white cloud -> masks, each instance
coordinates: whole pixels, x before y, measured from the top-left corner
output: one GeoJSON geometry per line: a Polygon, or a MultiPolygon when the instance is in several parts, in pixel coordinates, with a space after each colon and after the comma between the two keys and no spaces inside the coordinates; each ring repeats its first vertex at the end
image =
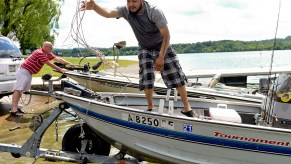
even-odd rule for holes
{"type": "MultiPolygon", "coordinates": [[[[185,0],[181,1],[161,0],[147,0],[160,7],[163,11],[168,21],[171,34],[171,43],[192,43],[212,40],[222,40],[226,39],[233,40],[257,40],[270,39],[274,37],[279,7],[279,1],[271,0],[185,0]]],[[[137,42],[131,29],[127,22],[122,18],[118,20],[114,19],[107,19],[100,16],[93,11],[87,11],[82,24],[85,37],[88,44],[95,47],[111,47],[116,42],[123,40],[127,41],[127,46],[137,46],[137,42]]],[[[60,27],[58,36],[55,43],[55,47],[60,48],[69,48],[70,40],[63,43],[69,32],[72,18],[75,12],[77,1],[65,0],[65,4],[62,8],[62,15],[59,21],[60,27]]],[[[278,37],[281,38],[291,35],[291,19],[290,15],[291,7],[291,0],[282,0],[281,12],[278,33],[278,37]]],[[[94,1],[104,7],[111,8],[125,4],[126,0],[107,0],[97,1],[94,1]]],[[[75,43],[72,47],[76,47],[75,43]]]]}

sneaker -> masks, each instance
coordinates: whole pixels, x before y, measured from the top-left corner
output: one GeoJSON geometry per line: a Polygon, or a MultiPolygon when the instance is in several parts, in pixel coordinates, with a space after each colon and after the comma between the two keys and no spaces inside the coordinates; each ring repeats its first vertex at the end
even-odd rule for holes
{"type": "Polygon", "coordinates": [[[23,116],[23,113],[21,113],[18,111],[14,112],[10,112],[10,116],[17,117],[19,117],[23,116]]]}
{"type": "Polygon", "coordinates": [[[19,111],[17,112],[24,114],[25,112],[21,110],[21,108],[16,109],[19,111]]]}

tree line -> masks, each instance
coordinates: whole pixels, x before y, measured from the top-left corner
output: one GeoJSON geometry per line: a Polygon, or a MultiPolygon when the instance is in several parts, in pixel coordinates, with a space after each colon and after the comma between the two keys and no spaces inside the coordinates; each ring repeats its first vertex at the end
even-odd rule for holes
{"type": "Polygon", "coordinates": [[[0,0],[0,34],[1,34],[19,42],[22,53],[25,54],[25,50],[34,50],[41,46],[44,41],[49,41],[54,42],[57,31],[56,31],[59,27],[58,21],[60,16],[61,12],[60,10],[64,0],[0,0]]]}
{"type": "MultiPolygon", "coordinates": [[[[237,41],[231,40],[211,41],[192,43],[171,44],[176,52],[180,54],[185,53],[203,53],[222,52],[226,52],[249,51],[253,51],[274,50],[272,49],[279,50],[291,50],[291,36],[287,36],[286,38],[280,38],[275,40],[273,39],[257,41],[237,41]]],[[[55,49],[55,53],[62,56],[80,57],[83,56],[95,56],[88,49],[82,48],[74,48],[72,49],[55,49]]],[[[128,47],[121,49],[121,55],[136,55],[139,48],[137,47],[128,47]]],[[[105,56],[110,56],[117,55],[117,50],[112,48],[98,48],[105,56]]]]}

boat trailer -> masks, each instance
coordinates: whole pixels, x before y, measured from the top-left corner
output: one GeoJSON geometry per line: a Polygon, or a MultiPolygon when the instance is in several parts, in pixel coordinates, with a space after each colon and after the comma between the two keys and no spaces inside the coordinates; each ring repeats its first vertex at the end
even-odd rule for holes
{"type": "MultiPolygon", "coordinates": [[[[33,158],[36,160],[39,158],[43,158],[52,161],[64,161],[78,163],[91,163],[114,164],[122,163],[133,164],[140,163],[136,158],[124,158],[125,154],[121,151],[115,155],[111,156],[106,156],[93,154],[89,154],[85,151],[87,144],[89,144],[87,139],[82,140],[81,145],[81,149],[78,153],[66,151],[56,150],[50,149],[40,148],[40,144],[43,136],[46,131],[49,127],[59,116],[64,110],[66,113],[67,105],[63,102],[57,107],[52,108],[53,112],[46,118],[29,138],[22,146],[14,144],[4,144],[0,143],[0,152],[10,152],[12,156],[16,158],[23,157],[33,158]]],[[[49,92],[35,91],[34,90],[34,94],[50,96],[55,98],[60,99],[57,95],[52,92],[52,82],[55,80],[48,80],[49,84],[49,92]]]]}

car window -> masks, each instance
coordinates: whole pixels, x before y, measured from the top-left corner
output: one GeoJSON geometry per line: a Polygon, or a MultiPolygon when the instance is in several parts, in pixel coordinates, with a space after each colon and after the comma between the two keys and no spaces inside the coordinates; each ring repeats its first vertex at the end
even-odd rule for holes
{"type": "Polygon", "coordinates": [[[0,37],[0,58],[17,58],[22,57],[22,55],[19,49],[20,48],[17,48],[15,44],[7,38],[5,37],[0,37]]]}

